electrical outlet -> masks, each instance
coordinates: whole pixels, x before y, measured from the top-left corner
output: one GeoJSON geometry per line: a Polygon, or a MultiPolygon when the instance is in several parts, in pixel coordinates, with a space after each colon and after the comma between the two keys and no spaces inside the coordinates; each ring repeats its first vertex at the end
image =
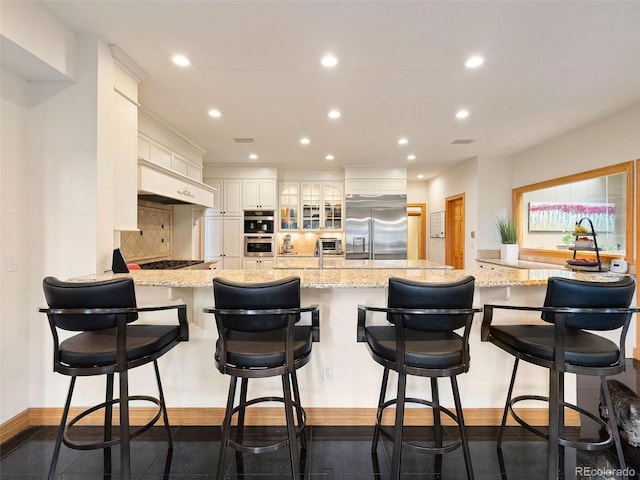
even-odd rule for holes
{"type": "Polygon", "coordinates": [[[333,368],[332,364],[324,364],[322,368],[322,380],[325,381],[332,381],[333,379],[333,368]]]}

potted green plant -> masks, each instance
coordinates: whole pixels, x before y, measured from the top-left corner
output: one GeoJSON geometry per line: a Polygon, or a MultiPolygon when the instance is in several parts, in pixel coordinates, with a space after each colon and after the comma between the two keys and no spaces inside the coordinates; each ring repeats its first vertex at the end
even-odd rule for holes
{"type": "Polygon", "coordinates": [[[517,242],[517,226],[513,218],[504,216],[497,219],[496,224],[500,236],[501,244],[501,258],[510,261],[518,261],[519,249],[517,242]]]}

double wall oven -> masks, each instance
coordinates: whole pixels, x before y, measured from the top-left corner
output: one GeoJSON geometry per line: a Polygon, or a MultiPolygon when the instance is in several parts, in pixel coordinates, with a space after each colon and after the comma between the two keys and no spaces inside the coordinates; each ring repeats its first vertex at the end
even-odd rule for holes
{"type": "Polygon", "coordinates": [[[244,256],[253,257],[275,256],[275,240],[274,236],[275,214],[274,210],[262,210],[256,211],[253,210],[244,212],[244,256]]]}

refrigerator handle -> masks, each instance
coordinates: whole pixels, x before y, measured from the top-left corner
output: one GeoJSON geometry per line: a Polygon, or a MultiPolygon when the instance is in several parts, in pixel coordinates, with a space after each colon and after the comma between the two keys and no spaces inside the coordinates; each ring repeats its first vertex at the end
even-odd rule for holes
{"type": "Polygon", "coordinates": [[[372,217],[369,221],[369,257],[371,260],[375,260],[374,253],[374,234],[375,232],[374,227],[375,223],[373,218],[372,217]]]}

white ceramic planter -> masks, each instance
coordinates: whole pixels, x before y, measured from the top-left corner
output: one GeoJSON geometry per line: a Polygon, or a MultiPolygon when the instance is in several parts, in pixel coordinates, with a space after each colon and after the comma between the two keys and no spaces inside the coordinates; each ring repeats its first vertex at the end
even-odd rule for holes
{"type": "Polygon", "coordinates": [[[501,244],[501,259],[509,261],[518,261],[519,257],[519,244],[501,244]]]}

